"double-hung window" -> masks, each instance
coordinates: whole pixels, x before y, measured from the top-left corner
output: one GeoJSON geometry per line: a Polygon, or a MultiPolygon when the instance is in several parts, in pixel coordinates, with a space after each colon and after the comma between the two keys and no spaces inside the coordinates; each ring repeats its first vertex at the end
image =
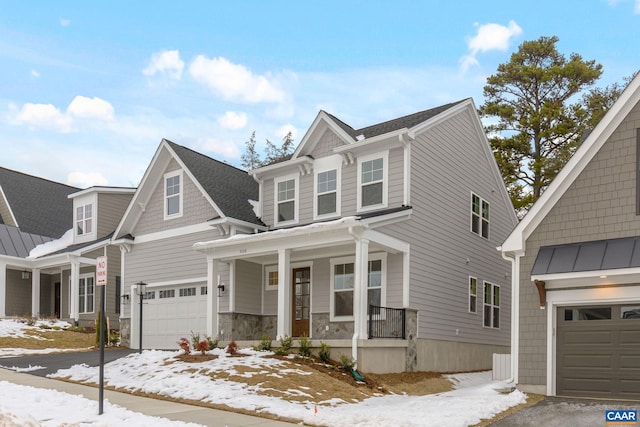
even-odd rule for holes
{"type": "Polygon", "coordinates": [[[471,231],[476,234],[488,239],[489,237],[489,203],[478,196],[472,193],[471,199],[471,231]]]}
{"type": "Polygon", "coordinates": [[[320,172],[316,175],[316,216],[319,217],[332,215],[337,213],[338,191],[337,184],[338,180],[337,175],[337,169],[320,172]]]}
{"type": "Polygon", "coordinates": [[[178,217],[182,215],[183,201],[183,175],[181,170],[165,174],[164,178],[165,200],[164,218],[166,219],[178,217]]]}
{"type": "Polygon", "coordinates": [[[78,206],[76,209],[76,235],[80,236],[92,233],[93,227],[93,204],[87,204],[82,206],[78,206]]]}
{"type": "Polygon", "coordinates": [[[95,292],[94,281],[95,280],[93,274],[89,274],[87,275],[81,275],[79,278],[79,286],[78,290],[79,300],[79,304],[78,309],[79,313],[94,313],[94,296],[95,292]]]}
{"type": "Polygon", "coordinates": [[[388,152],[385,152],[374,155],[364,156],[358,159],[358,209],[364,210],[382,207],[386,207],[387,203],[387,184],[388,152]]]}
{"type": "Polygon", "coordinates": [[[298,191],[298,177],[292,175],[275,180],[275,197],[276,203],[275,208],[276,224],[282,224],[293,223],[297,222],[297,206],[296,199],[298,191]]]}
{"type": "Polygon", "coordinates": [[[500,286],[488,282],[484,282],[484,327],[499,328],[500,312],[500,286]]]}
{"type": "MultiPolygon", "coordinates": [[[[353,258],[349,258],[331,259],[332,274],[331,278],[332,286],[332,317],[349,317],[353,316],[354,298],[354,288],[355,266],[353,258]]],[[[381,306],[384,301],[384,267],[386,258],[384,254],[372,254],[367,264],[367,305],[381,306]]]]}

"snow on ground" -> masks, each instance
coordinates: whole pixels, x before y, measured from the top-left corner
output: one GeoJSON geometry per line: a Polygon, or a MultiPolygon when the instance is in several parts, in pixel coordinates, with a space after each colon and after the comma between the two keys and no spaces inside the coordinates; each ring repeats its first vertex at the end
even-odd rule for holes
{"type": "Polygon", "coordinates": [[[26,338],[43,339],[45,338],[35,337],[26,333],[28,330],[61,330],[69,328],[71,326],[69,323],[55,319],[43,319],[30,321],[25,319],[0,319],[0,337],[26,338]]]}
{"type": "MultiPolygon", "coordinates": [[[[312,402],[300,403],[258,394],[259,387],[221,379],[212,380],[206,373],[219,371],[234,372],[244,372],[240,365],[248,366],[256,371],[273,369],[285,363],[281,360],[265,357],[272,353],[241,349],[248,356],[240,357],[229,357],[223,350],[217,349],[208,353],[217,355],[218,359],[197,363],[185,363],[175,359],[181,352],[147,350],[140,354],[133,354],[105,365],[105,383],[114,387],[218,404],[300,420],[312,425],[349,426],[466,426],[477,423],[525,401],[527,397],[518,390],[504,395],[496,390],[506,387],[506,382],[491,382],[491,372],[471,373],[448,376],[455,386],[455,390],[449,392],[423,396],[391,395],[370,398],[358,403],[350,403],[330,398],[320,406],[312,402]]],[[[98,368],[84,365],[77,365],[48,376],[55,378],[69,377],[74,381],[89,383],[98,383],[98,368]]]]}
{"type": "MultiPolygon", "coordinates": [[[[175,359],[181,352],[147,350],[140,354],[133,354],[105,365],[105,383],[114,387],[218,404],[300,420],[312,425],[349,426],[466,426],[478,423],[526,400],[526,396],[519,391],[504,394],[497,391],[506,387],[506,382],[491,381],[491,372],[458,374],[447,376],[456,389],[449,392],[423,396],[391,395],[373,397],[358,403],[348,403],[342,400],[329,398],[317,405],[311,401],[302,403],[259,394],[260,386],[220,379],[212,380],[208,373],[221,372],[245,376],[277,370],[280,374],[309,375],[306,371],[292,369],[279,359],[264,357],[273,353],[242,349],[243,357],[229,357],[221,348],[208,352],[217,355],[217,359],[196,363],[185,363],[175,359]]],[[[97,416],[97,402],[65,393],[16,385],[0,380],[0,425],[53,426],[68,424],[106,426],[111,425],[160,426],[174,426],[191,425],[135,413],[106,402],[103,416],[97,416]]],[[[31,328],[40,328],[41,322],[49,327],[67,328],[70,324],[63,322],[39,321],[31,327],[23,321],[4,319],[0,321],[0,336],[29,336],[24,332],[31,328]]],[[[68,377],[75,381],[98,384],[98,367],[76,365],[48,376],[55,378],[68,377]]],[[[37,350],[15,349],[0,349],[0,356],[42,353],[63,350],[57,349],[37,350]]],[[[299,396],[303,393],[304,388],[289,391],[299,396]]],[[[25,370],[35,370],[43,367],[35,366],[25,370]]],[[[305,384],[302,376],[299,383],[305,384]]]]}
{"type": "Polygon", "coordinates": [[[103,408],[103,415],[98,415],[98,402],[83,397],[57,391],[13,384],[5,381],[0,381],[0,426],[23,426],[27,427],[46,426],[121,426],[128,425],[132,426],[175,427],[198,427],[198,424],[179,422],[157,417],[153,417],[134,412],[112,404],[105,400],[103,408]]]}

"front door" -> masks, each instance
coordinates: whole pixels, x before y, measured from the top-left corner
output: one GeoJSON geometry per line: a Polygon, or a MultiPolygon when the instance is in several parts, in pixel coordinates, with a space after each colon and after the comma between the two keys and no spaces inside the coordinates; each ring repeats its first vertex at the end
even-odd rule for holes
{"type": "Polygon", "coordinates": [[[293,289],[292,308],[293,312],[292,333],[293,337],[309,336],[310,302],[310,287],[311,283],[310,266],[303,268],[298,268],[293,270],[292,278],[293,282],[293,289]]]}

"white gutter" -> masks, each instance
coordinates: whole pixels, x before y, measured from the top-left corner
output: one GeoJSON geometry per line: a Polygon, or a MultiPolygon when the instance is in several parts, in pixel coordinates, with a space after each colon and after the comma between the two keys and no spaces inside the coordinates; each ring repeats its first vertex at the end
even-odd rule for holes
{"type": "Polygon", "coordinates": [[[521,253],[514,253],[514,257],[510,257],[504,252],[502,252],[502,247],[497,248],[501,253],[503,259],[510,261],[512,267],[511,282],[512,280],[511,295],[512,308],[511,313],[511,359],[510,363],[511,367],[511,377],[506,381],[509,383],[518,384],[519,342],[519,288],[520,276],[519,272],[520,268],[520,259],[523,254],[521,253]]]}

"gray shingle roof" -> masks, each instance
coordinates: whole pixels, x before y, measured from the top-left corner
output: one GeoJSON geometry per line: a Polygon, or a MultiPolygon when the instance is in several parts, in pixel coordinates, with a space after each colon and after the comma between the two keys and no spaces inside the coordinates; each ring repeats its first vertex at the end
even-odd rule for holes
{"type": "Polygon", "coordinates": [[[67,196],[81,189],[0,167],[0,185],[22,232],[57,238],[61,237],[66,231],[72,228],[73,216],[73,201],[67,198],[67,196]]]}
{"type": "Polygon", "coordinates": [[[328,113],[329,117],[340,127],[354,139],[359,135],[363,135],[367,138],[369,138],[405,128],[409,129],[419,124],[436,116],[458,104],[465,101],[466,99],[458,101],[408,115],[359,129],[354,129],[336,117],[328,113]]]}
{"type": "Polygon", "coordinates": [[[623,268],[640,267],[640,237],[630,237],[626,238],[620,238],[541,247],[533,266],[531,274],[536,275],[576,272],[583,271],[593,271],[623,268]]]}
{"type": "Polygon", "coordinates": [[[265,225],[256,217],[249,200],[258,200],[259,194],[258,183],[244,171],[167,140],[167,142],[215,203],[222,211],[225,216],[259,225],[265,225]]]}
{"type": "Polygon", "coordinates": [[[16,257],[24,258],[28,256],[31,249],[40,244],[53,240],[53,238],[41,236],[20,231],[18,228],[8,225],[0,224],[0,255],[6,255],[16,257]]]}

